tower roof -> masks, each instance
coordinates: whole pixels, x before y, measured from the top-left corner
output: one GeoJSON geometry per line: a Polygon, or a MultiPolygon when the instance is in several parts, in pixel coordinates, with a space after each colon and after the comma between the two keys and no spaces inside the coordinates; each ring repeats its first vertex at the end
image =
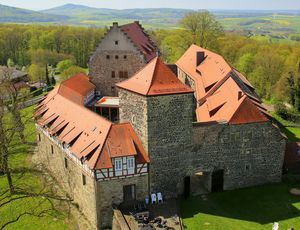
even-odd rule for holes
{"type": "Polygon", "coordinates": [[[122,82],[117,84],[118,87],[143,95],[149,96],[162,95],[173,94],[188,93],[192,93],[193,91],[192,89],[182,83],[176,76],[160,59],[161,58],[156,57],[147,65],[132,77],[122,82]]]}

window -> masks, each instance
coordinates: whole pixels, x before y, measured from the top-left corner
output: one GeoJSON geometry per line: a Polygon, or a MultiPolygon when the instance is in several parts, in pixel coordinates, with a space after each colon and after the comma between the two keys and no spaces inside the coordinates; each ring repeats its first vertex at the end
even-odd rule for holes
{"type": "Polygon", "coordinates": [[[118,45],[119,44],[117,39],[115,42],[115,45],[118,45]]]}
{"type": "Polygon", "coordinates": [[[118,59],[120,57],[117,55],[116,54],[115,59],[118,59]]]}
{"type": "Polygon", "coordinates": [[[86,177],[83,173],[82,175],[82,181],[83,185],[86,185],[86,177]]]}
{"type": "Polygon", "coordinates": [[[128,72],[126,71],[123,72],[123,77],[126,78],[128,78],[128,72]]]}
{"type": "Polygon", "coordinates": [[[119,71],[119,78],[123,78],[123,71],[119,71]]]}
{"type": "Polygon", "coordinates": [[[112,71],[111,76],[113,78],[115,78],[115,71],[112,71]]]}
{"type": "Polygon", "coordinates": [[[113,85],[111,88],[111,92],[114,93],[115,91],[115,87],[113,85]]]}
{"type": "Polygon", "coordinates": [[[125,56],[122,58],[127,59],[127,55],[123,55],[125,56]]]}
{"type": "Polygon", "coordinates": [[[131,158],[127,158],[127,164],[128,174],[134,174],[135,164],[134,159],[132,156],[131,158]]]}
{"type": "Polygon", "coordinates": [[[67,158],[64,158],[64,162],[65,168],[68,168],[68,162],[67,158]]]}
{"type": "Polygon", "coordinates": [[[42,135],[38,134],[38,141],[41,141],[41,136],[42,135]]]}
{"type": "Polygon", "coordinates": [[[123,170],[122,163],[122,158],[116,158],[115,161],[115,166],[114,164],[115,170],[115,175],[118,176],[122,175],[122,168],[123,170]]]}
{"type": "Polygon", "coordinates": [[[110,59],[110,55],[106,55],[106,59],[110,59]]]}
{"type": "Polygon", "coordinates": [[[51,147],[51,154],[54,154],[54,149],[52,144],[51,147]]]}

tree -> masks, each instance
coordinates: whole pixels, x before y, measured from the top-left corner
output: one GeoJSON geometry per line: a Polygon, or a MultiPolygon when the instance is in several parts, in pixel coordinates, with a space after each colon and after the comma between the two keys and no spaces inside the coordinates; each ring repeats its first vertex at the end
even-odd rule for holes
{"type": "Polygon", "coordinates": [[[28,69],[28,74],[31,81],[36,81],[43,82],[45,79],[45,68],[42,67],[36,64],[32,64],[28,69]]]}
{"type": "Polygon", "coordinates": [[[237,67],[238,70],[247,76],[251,73],[254,67],[254,57],[251,53],[247,53],[243,55],[242,55],[239,59],[237,67]]]}
{"type": "Polygon", "coordinates": [[[61,73],[61,80],[65,80],[78,73],[86,73],[86,70],[78,66],[72,66],[70,67],[61,73]]]}
{"type": "Polygon", "coordinates": [[[57,68],[59,71],[61,73],[72,66],[76,65],[75,64],[74,61],[70,59],[66,59],[66,60],[61,61],[57,64],[57,68]]]}
{"type": "Polygon", "coordinates": [[[185,16],[180,22],[187,30],[191,31],[191,32],[194,37],[194,42],[204,48],[213,48],[216,46],[216,42],[219,36],[223,33],[223,29],[220,23],[216,20],[215,16],[207,11],[201,11],[199,12],[191,12],[186,14],[185,16]]]}
{"type": "Polygon", "coordinates": [[[20,109],[21,104],[22,100],[17,89],[16,89],[12,80],[13,69],[3,67],[0,71],[0,134],[0,159],[1,157],[0,171],[6,175],[9,188],[11,194],[13,194],[15,190],[13,185],[11,173],[8,162],[8,158],[13,140],[18,133],[20,138],[23,142],[25,141],[24,130],[24,125],[21,118],[20,109]]]}

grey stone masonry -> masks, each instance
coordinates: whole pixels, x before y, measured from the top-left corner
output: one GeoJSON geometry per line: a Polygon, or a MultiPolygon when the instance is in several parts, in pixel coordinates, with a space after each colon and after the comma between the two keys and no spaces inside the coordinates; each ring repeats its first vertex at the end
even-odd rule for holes
{"type": "Polygon", "coordinates": [[[96,89],[100,92],[101,95],[108,96],[117,96],[118,92],[115,84],[124,80],[132,76],[139,70],[146,65],[146,62],[144,56],[127,36],[120,28],[117,24],[114,24],[101,41],[99,45],[91,57],[89,63],[89,67],[90,71],[89,75],[92,83],[96,85],[96,89]]]}
{"type": "MultiPolygon", "coordinates": [[[[147,97],[120,89],[120,115],[121,121],[130,121],[148,153],[151,161],[149,169],[150,192],[161,191],[168,197],[175,197],[183,193],[185,176],[194,176],[196,172],[204,172],[209,176],[216,170],[224,170],[224,182],[223,186],[224,190],[239,188],[261,184],[281,181],[281,175],[285,145],[286,140],[280,133],[279,129],[270,122],[251,123],[238,125],[232,125],[217,123],[192,123],[193,94],[157,96],[147,97]]],[[[206,183],[212,183],[209,178],[206,183]]],[[[209,192],[212,186],[208,185],[209,192]]]]}

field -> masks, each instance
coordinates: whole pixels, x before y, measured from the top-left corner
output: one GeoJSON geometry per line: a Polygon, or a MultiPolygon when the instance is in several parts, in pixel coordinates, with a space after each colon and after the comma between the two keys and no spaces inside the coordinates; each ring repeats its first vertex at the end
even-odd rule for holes
{"type": "Polygon", "coordinates": [[[281,183],[279,184],[267,185],[219,193],[214,193],[207,195],[207,200],[205,200],[200,197],[194,197],[181,201],[181,213],[184,225],[187,230],[196,230],[200,229],[217,230],[268,230],[272,229],[272,225],[275,221],[279,223],[279,229],[287,229],[292,227],[295,229],[300,229],[300,197],[289,194],[289,189],[296,185],[293,183],[281,183]]]}
{"type": "MultiPolygon", "coordinates": [[[[8,187],[5,175],[0,177],[0,229],[2,229],[3,225],[11,221],[15,221],[20,216],[19,220],[14,223],[10,224],[5,227],[5,230],[14,230],[19,229],[34,230],[38,229],[57,230],[65,230],[70,229],[70,221],[62,211],[59,211],[52,207],[52,201],[47,199],[44,197],[32,197],[20,199],[21,195],[14,195],[13,197],[5,198],[7,193],[4,193],[8,187]],[[16,199],[15,201],[5,204],[10,198],[16,199]],[[33,214],[33,215],[26,214],[28,213],[33,214]]],[[[28,144],[19,144],[10,158],[10,167],[12,168],[13,180],[15,186],[23,189],[32,193],[39,193],[43,187],[42,182],[39,176],[39,173],[33,169],[30,159],[32,155],[33,146],[32,144],[35,140],[35,128],[32,120],[26,127],[25,134],[28,144]]],[[[26,119],[31,119],[33,108],[32,106],[22,111],[27,117],[26,119]]]]}

